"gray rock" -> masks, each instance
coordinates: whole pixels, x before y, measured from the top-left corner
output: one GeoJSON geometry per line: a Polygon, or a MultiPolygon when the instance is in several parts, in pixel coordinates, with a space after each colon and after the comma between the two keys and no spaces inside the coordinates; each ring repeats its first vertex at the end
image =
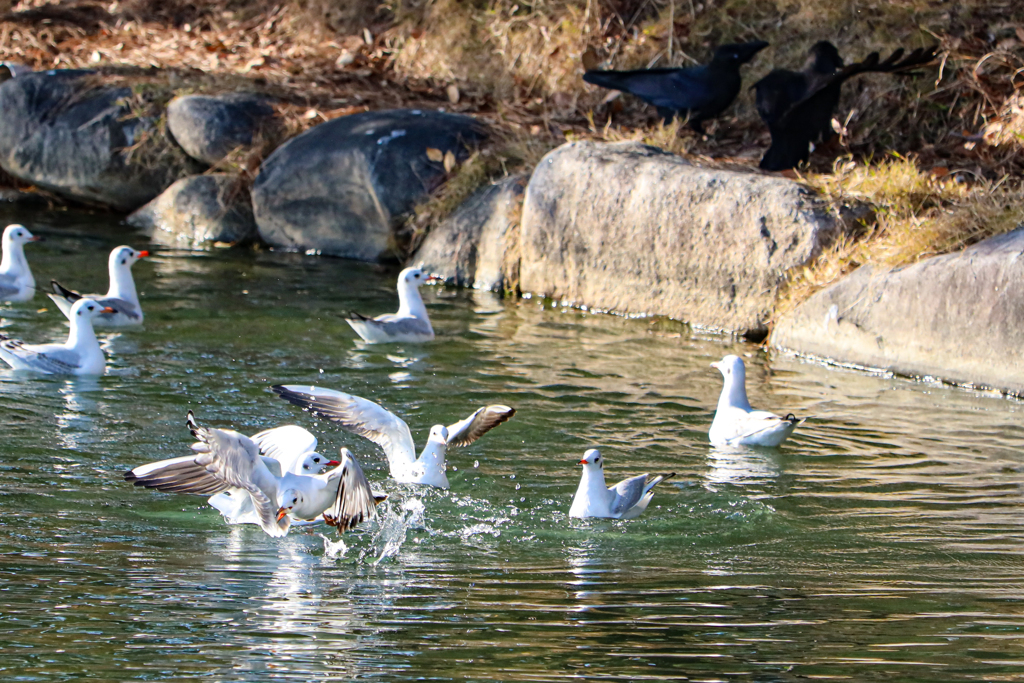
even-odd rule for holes
{"type": "Polygon", "coordinates": [[[234,149],[252,144],[255,135],[274,116],[274,110],[263,96],[245,93],[234,93],[216,96],[190,95],[176,98],[167,105],[167,128],[181,147],[193,158],[210,165],[215,165],[234,149]]]}
{"type": "Polygon", "coordinates": [[[125,210],[132,210],[152,199],[178,177],[186,173],[188,164],[185,154],[173,153],[173,144],[163,136],[151,121],[135,117],[123,102],[132,92],[126,88],[110,88],[97,85],[86,71],[59,70],[24,74],[0,83],[0,166],[11,175],[68,198],[125,210]],[[133,149],[145,136],[146,142],[133,149]]]}
{"type": "Polygon", "coordinates": [[[786,178],[703,168],[660,150],[636,143],[574,142],[552,151],[538,165],[527,188],[521,224],[521,290],[597,309],[622,313],[664,315],[694,324],[763,337],[777,291],[789,269],[806,264],[845,228],[810,192],[786,178]]]}
{"type": "Polygon", "coordinates": [[[248,190],[239,177],[228,174],[210,174],[180,179],[156,198],[129,216],[127,220],[129,224],[142,229],[156,242],[165,245],[195,249],[207,247],[212,243],[244,244],[253,241],[257,234],[248,190]]]}
{"type": "Polygon", "coordinates": [[[513,176],[479,190],[464,203],[448,218],[430,231],[413,259],[420,268],[455,285],[497,291],[513,288],[518,272],[518,214],[526,183],[526,176],[513,176]]]}
{"type": "Polygon", "coordinates": [[[482,138],[485,132],[473,118],[437,112],[412,110],[393,110],[361,113],[337,118],[322,124],[285,143],[264,161],[253,187],[253,207],[261,237],[272,246],[294,250],[316,249],[324,253],[370,261],[398,255],[393,232],[407,212],[445,180],[444,164],[428,159],[427,150],[451,151],[460,160],[468,155],[468,146],[482,138]]]}
{"type": "Polygon", "coordinates": [[[816,293],[777,323],[769,340],[773,347],[846,363],[878,368],[913,376],[930,376],[954,382],[986,386],[1019,394],[1024,393],[1024,228],[983,241],[961,252],[929,258],[911,265],[894,269],[865,265],[828,288],[816,293]]]}

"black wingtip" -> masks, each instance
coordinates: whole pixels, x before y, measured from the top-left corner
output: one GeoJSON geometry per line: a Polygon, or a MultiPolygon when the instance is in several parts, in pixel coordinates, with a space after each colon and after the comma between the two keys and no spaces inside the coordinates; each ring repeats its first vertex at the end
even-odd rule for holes
{"type": "Polygon", "coordinates": [[[368,321],[373,319],[359,313],[355,311],[349,311],[344,314],[344,319],[349,320],[368,321]]]}
{"type": "Polygon", "coordinates": [[[667,480],[676,476],[676,472],[669,472],[671,473],[664,474],[662,475],[663,479],[662,478],[663,481],[667,480]]]}
{"type": "Polygon", "coordinates": [[[193,411],[190,409],[187,414],[186,424],[190,431],[193,437],[202,440],[199,432],[201,428],[197,425],[193,411]]]}
{"type": "Polygon", "coordinates": [[[82,296],[76,292],[65,287],[52,278],[50,282],[53,293],[70,301],[70,302],[74,302],[82,298],[82,296]]]}
{"type": "Polygon", "coordinates": [[[125,472],[123,476],[125,481],[132,482],[136,482],[137,478],[133,470],[128,470],[130,471],[125,472]]]}
{"type": "Polygon", "coordinates": [[[792,424],[797,424],[802,420],[796,417],[793,413],[789,413],[784,417],[784,421],[790,422],[792,424]]]}

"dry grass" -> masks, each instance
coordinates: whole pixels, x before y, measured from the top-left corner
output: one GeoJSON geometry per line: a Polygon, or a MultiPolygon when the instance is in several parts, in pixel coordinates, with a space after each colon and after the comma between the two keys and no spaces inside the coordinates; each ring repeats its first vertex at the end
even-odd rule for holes
{"type": "Polygon", "coordinates": [[[811,185],[831,198],[858,197],[879,205],[878,224],[856,239],[839,243],[812,268],[793,276],[788,298],[803,296],[862,262],[901,263],[953,249],[1014,225],[1017,214],[1005,207],[1022,193],[1014,179],[1024,170],[1024,3],[1014,0],[694,0],[285,0],[277,5],[258,0],[67,2],[29,0],[0,20],[0,56],[39,68],[100,67],[102,73],[137,79],[153,67],[169,93],[245,90],[277,97],[280,127],[251,148],[239,150],[218,168],[252,175],[264,155],[280,141],[325,120],[363,110],[396,107],[440,108],[477,115],[499,132],[498,139],[452,171],[441,191],[417,211],[407,228],[410,245],[485,181],[530,166],[563,139],[638,140],[705,162],[752,168],[768,144],[767,132],[757,117],[749,90],[701,137],[677,123],[663,125],[650,107],[627,95],[615,97],[582,81],[583,61],[609,68],[686,65],[706,60],[717,43],[764,38],[773,44],[743,70],[749,84],[775,67],[798,68],[814,41],[830,38],[850,62],[871,51],[941,43],[942,62],[914,78],[868,74],[846,85],[839,112],[845,129],[839,149],[816,152],[803,173],[811,185]]]}
{"type": "Polygon", "coordinates": [[[1007,232],[1024,224],[1024,186],[1005,177],[998,181],[971,178],[967,173],[923,172],[914,160],[894,155],[889,159],[872,166],[849,161],[838,163],[834,173],[808,176],[803,180],[835,204],[869,200],[876,208],[876,222],[862,233],[842,238],[823,253],[809,266],[790,273],[789,280],[776,305],[776,318],[861,265],[869,264],[896,267],[936,255],[957,251],[989,237],[1007,232]]]}

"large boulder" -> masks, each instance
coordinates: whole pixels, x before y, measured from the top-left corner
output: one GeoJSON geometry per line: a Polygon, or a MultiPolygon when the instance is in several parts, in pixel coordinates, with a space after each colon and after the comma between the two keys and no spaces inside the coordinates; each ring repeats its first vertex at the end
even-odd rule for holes
{"type": "Polygon", "coordinates": [[[517,279],[518,263],[518,215],[527,179],[523,176],[514,176],[483,188],[475,193],[449,217],[431,230],[418,250],[413,260],[420,268],[455,285],[497,291],[513,288],[517,279]]]}
{"type": "Polygon", "coordinates": [[[170,133],[182,148],[193,158],[212,166],[218,163],[229,153],[238,147],[251,145],[257,134],[273,116],[274,111],[265,97],[245,93],[233,93],[216,96],[190,95],[176,98],[167,105],[167,126],[170,133]]]}
{"type": "Polygon", "coordinates": [[[188,171],[187,157],[162,135],[153,121],[135,116],[126,102],[132,93],[129,88],[103,87],[89,71],[61,70],[19,75],[0,84],[0,167],[13,176],[71,199],[108,206],[121,210],[132,210],[152,199],[178,177],[188,171]]]}
{"type": "Polygon", "coordinates": [[[483,128],[472,118],[439,112],[412,110],[392,110],[355,114],[328,121],[286,142],[264,161],[253,187],[253,204],[257,225],[263,240],[272,246],[294,250],[316,250],[328,254],[370,261],[395,256],[394,230],[408,212],[447,177],[443,162],[435,160],[449,152],[458,160],[467,157],[470,146],[484,136],[483,128]]]}
{"type": "Polygon", "coordinates": [[[245,183],[238,176],[227,174],[208,174],[181,179],[173,184],[156,198],[129,216],[127,220],[129,224],[142,229],[156,242],[170,246],[199,249],[214,243],[243,244],[251,242],[257,237],[249,193],[245,183]]]}
{"type": "Polygon", "coordinates": [[[789,179],[699,167],[658,149],[632,142],[608,144],[574,141],[551,151],[539,164],[527,188],[521,223],[521,291],[548,296],[570,303],[627,314],[658,314],[701,325],[763,338],[777,291],[789,270],[808,263],[843,230],[841,222],[807,190],[789,179]]]}
{"type": "Polygon", "coordinates": [[[846,363],[878,368],[913,376],[929,376],[959,383],[981,385],[1019,394],[1024,392],[1024,228],[989,239],[957,253],[933,257],[902,268],[863,266],[827,289],[821,290],[777,322],[770,338],[772,347],[846,363]]]}

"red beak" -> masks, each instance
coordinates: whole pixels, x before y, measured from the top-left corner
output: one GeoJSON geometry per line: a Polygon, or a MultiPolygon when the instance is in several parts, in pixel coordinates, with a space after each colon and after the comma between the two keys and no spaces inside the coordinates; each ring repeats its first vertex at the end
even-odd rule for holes
{"type": "Polygon", "coordinates": [[[585,459],[581,459],[577,464],[583,465],[588,463],[587,462],[585,459]]]}
{"type": "Polygon", "coordinates": [[[433,284],[444,283],[445,279],[435,275],[431,275],[426,278],[425,283],[429,285],[433,284]]]}
{"type": "Polygon", "coordinates": [[[288,513],[287,509],[282,507],[278,510],[276,519],[279,521],[288,513]]]}
{"type": "Polygon", "coordinates": [[[116,313],[115,309],[111,307],[106,307],[101,310],[102,313],[116,313]]]}
{"type": "Polygon", "coordinates": [[[341,464],[339,461],[333,460],[328,460],[326,463],[327,466],[335,467],[341,464]]]}
{"type": "Polygon", "coordinates": [[[26,241],[32,242],[35,242],[44,241],[44,238],[40,236],[34,236],[30,238],[26,241]]]}
{"type": "Polygon", "coordinates": [[[149,256],[150,252],[148,250],[145,250],[137,252],[137,258],[144,258],[149,256]]]}

